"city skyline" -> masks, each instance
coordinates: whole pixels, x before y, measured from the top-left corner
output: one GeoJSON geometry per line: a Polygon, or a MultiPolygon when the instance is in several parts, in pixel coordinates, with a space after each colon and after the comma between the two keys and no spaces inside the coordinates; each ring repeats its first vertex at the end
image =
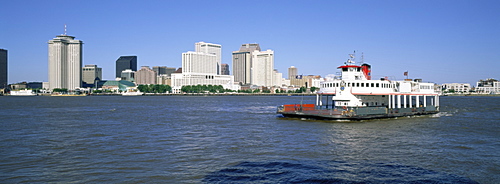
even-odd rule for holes
{"type": "Polygon", "coordinates": [[[245,43],[258,43],[265,46],[262,50],[272,49],[276,54],[274,68],[284,74],[291,65],[299,68],[299,74],[324,76],[337,73],[336,67],[342,64],[353,50],[357,51],[356,61],[360,61],[363,52],[364,61],[372,65],[374,79],[385,76],[403,79],[407,70],[410,78],[418,78],[440,84],[457,82],[474,84],[480,79],[499,78],[497,69],[500,56],[499,47],[500,39],[497,35],[500,30],[500,23],[494,19],[500,15],[496,8],[500,3],[496,1],[441,1],[437,2],[383,1],[379,2],[363,1],[335,2],[328,1],[306,2],[265,2],[266,6],[260,6],[265,1],[252,3],[221,1],[214,3],[202,2],[174,2],[154,1],[142,2],[124,1],[118,5],[112,1],[98,3],[93,1],[56,3],[61,1],[29,2],[6,1],[2,3],[6,11],[0,12],[3,20],[0,24],[4,29],[0,30],[0,47],[9,51],[9,84],[26,81],[48,81],[46,41],[56,35],[64,33],[64,24],[68,25],[67,34],[77,37],[85,42],[83,50],[83,65],[94,64],[103,69],[103,80],[114,80],[114,63],[119,56],[134,55],[139,57],[138,65],[181,67],[181,53],[191,50],[192,44],[203,41],[223,45],[225,49],[221,53],[222,61],[232,68],[231,53],[245,43]],[[242,14],[233,6],[245,6],[255,11],[242,14]],[[129,8],[137,10],[134,14],[118,14],[119,10],[129,8]],[[54,3],[59,5],[59,11],[47,11],[54,3]]]}

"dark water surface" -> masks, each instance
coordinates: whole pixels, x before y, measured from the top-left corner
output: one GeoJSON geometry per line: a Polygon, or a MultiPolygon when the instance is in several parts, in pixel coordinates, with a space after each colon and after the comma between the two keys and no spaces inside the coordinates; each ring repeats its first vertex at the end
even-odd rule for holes
{"type": "Polygon", "coordinates": [[[179,96],[101,97],[90,96],[86,97],[0,97],[0,183],[228,183],[413,183],[500,183],[500,97],[441,97],[441,114],[430,116],[351,122],[321,121],[277,118],[275,112],[278,105],[290,103],[313,103],[316,97],[220,96],[179,96]]]}

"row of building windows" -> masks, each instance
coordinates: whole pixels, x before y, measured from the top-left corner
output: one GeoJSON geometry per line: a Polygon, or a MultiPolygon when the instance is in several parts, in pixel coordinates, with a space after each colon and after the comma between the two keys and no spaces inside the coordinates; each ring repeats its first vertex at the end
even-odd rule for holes
{"type": "Polygon", "coordinates": [[[433,89],[433,86],[424,85],[420,85],[420,89],[433,89]]]}

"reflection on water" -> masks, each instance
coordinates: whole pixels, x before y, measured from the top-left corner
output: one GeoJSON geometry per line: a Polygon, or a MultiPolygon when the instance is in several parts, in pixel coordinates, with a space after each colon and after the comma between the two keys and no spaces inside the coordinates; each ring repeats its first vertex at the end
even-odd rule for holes
{"type": "Polygon", "coordinates": [[[500,183],[499,137],[500,123],[500,97],[442,97],[441,114],[428,116],[348,122],[305,120],[276,117],[276,105],[301,102],[314,103],[316,97],[218,96],[199,97],[195,96],[127,97],[100,97],[90,96],[64,98],[44,97],[20,98],[0,97],[0,180],[4,183],[72,183],[197,183],[201,182],[244,183],[251,181],[273,183],[336,181],[350,183],[364,182],[385,183],[440,181],[447,183],[500,183]]]}

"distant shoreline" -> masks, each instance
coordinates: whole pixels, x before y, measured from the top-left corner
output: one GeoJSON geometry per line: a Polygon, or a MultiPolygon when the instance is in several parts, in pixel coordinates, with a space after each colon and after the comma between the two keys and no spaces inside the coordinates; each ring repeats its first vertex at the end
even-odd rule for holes
{"type": "MultiPolygon", "coordinates": [[[[289,93],[283,94],[276,94],[256,93],[245,93],[225,94],[210,94],[196,93],[176,94],[171,93],[167,94],[145,94],[140,96],[314,96],[317,94],[309,94],[293,93],[287,94],[289,93]]],[[[122,94],[91,94],[87,96],[122,96],[122,94]]],[[[40,96],[51,96],[51,94],[41,93],[37,95],[40,96]]]]}
{"type": "Polygon", "coordinates": [[[448,95],[445,96],[493,96],[500,97],[500,94],[450,94],[448,95]]]}
{"type": "MultiPolygon", "coordinates": [[[[314,96],[317,94],[311,93],[304,94],[300,93],[280,93],[276,94],[266,93],[247,93],[221,94],[211,94],[197,93],[175,94],[170,93],[168,94],[145,94],[141,96],[314,96]]],[[[500,97],[500,94],[449,94],[445,96],[441,96],[441,97],[452,96],[487,96],[500,97]]],[[[90,94],[92,95],[87,95],[90,96],[123,96],[120,94],[90,94]]],[[[38,96],[51,96],[51,94],[40,93],[38,96]]],[[[6,95],[4,96],[8,96],[10,95],[6,95]]]]}

